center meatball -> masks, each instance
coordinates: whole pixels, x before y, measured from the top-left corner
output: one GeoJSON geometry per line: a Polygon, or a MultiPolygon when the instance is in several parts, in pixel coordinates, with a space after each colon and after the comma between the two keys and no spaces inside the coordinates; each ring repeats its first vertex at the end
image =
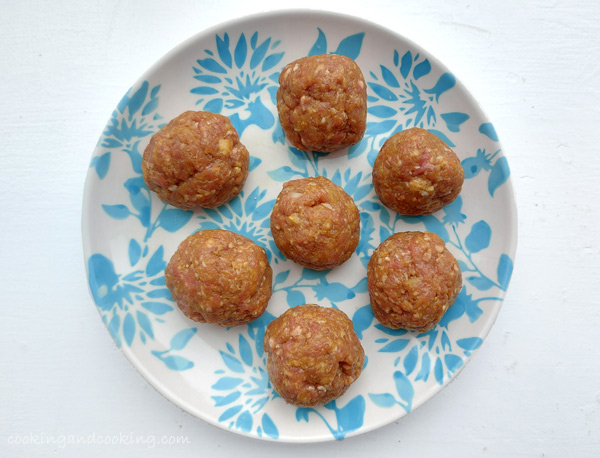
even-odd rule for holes
{"type": "Polygon", "coordinates": [[[277,92],[277,106],[280,122],[287,138],[296,148],[309,151],[332,152],[357,143],[361,140],[366,130],[367,98],[366,84],[361,70],[353,60],[345,56],[326,54],[301,58],[287,65],[281,73],[279,79],[280,86],[277,92]]]}
{"type": "Polygon", "coordinates": [[[249,152],[239,141],[238,134],[228,118],[218,114],[202,111],[187,111],[174,119],[153,136],[144,152],[142,163],[143,174],[147,187],[165,202],[183,209],[198,207],[213,208],[221,205],[239,194],[246,180],[249,169],[249,152]]]}
{"type": "Polygon", "coordinates": [[[351,322],[345,313],[337,309],[323,307],[316,305],[301,305],[288,310],[278,318],[271,322],[266,330],[263,347],[268,356],[267,367],[271,383],[279,395],[288,403],[298,406],[312,406],[324,404],[342,395],[359,376],[364,364],[364,351],[351,322]]]}
{"type": "Polygon", "coordinates": [[[264,249],[245,237],[227,230],[216,229],[196,232],[182,242],[168,264],[165,274],[166,284],[171,292],[173,298],[184,314],[193,320],[201,322],[216,323],[221,326],[233,326],[249,322],[259,317],[265,310],[272,293],[272,271],[264,249]]]}
{"type": "Polygon", "coordinates": [[[358,245],[360,233],[360,214],[352,198],[340,187],[325,177],[316,177],[289,181],[284,184],[274,206],[271,216],[271,231],[276,245],[286,257],[303,266],[317,270],[325,270],[342,264],[350,257],[358,245]]]}

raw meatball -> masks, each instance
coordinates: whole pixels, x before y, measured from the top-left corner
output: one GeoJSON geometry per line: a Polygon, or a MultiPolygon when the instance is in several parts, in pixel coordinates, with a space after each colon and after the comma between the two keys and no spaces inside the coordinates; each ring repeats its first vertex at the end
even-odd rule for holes
{"type": "Polygon", "coordinates": [[[277,106],[281,125],[290,143],[298,149],[309,151],[332,152],[357,143],[362,139],[366,129],[367,101],[366,84],[361,70],[353,60],[345,56],[326,54],[301,58],[287,65],[281,73],[279,79],[280,86],[277,92],[277,106]]]}
{"type": "Polygon", "coordinates": [[[142,163],[143,176],[148,188],[156,193],[161,200],[174,206],[184,209],[199,207],[213,208],[223,204],[239,194],[247,178],[249,167],[249,152],[239,141],[238,134],[228,118],[216,113],[187,111],[174,119],[153,136],[144,152],[142,163]]]}
{"type": "Polygon", "coordinates": [[[321,405],[341,396],[359,376],[364,364],[364,351],[354,329],[351,321],[345,313],[337,309],[323,307],[316,305],[301,305],[288,310],[278,318],[271,322],[266,330],[263,347],[268,356],[267,367],[271,383],[279,395],[288,403],[298,406],[308,406],[321,405]]]}
{"type": "Polygon", "coordinates": [[[456,154],[437,136],[421,128],[412,128],[395,134],[384,143],[374,163],[373,172],[373,184],[376,193],[383,204],[401,214],[412,215],[430,214],[453,202],[460,193],[464,179],[464,171],[456,154]]]}
{"type": "Polygon", "coordinates": [[[457,261],[447,249],[442,239],[434,233],[424,232],[402,232],[393,235],[379,245],[372,255],[368,265],[368,287],[371,305],[374,315],[383,325],[395,329],[401,328],[425,332],[435,327],[446,311],[455,301],[462,285],[462,277],[457,261]]]}
{"type": "Polygon", "coordinates": [[[221,326],[233,326],[249,322],[259,317],[265,310],[272,293],[272,271],[264,249],[245,237],[227,230],[216,229],[196,232],[182,242],[168,264],[165,274],[166,284],[177,304],[186,316],[198,322],[216,323],[221,326]]]}
{"type": "Polygon", "coordinates": [[[359,212],[352,198],[340,187],[325,177],[318,177],[287,181],[277,199],[271,214],[271,230],[275,243],[281,252],[288,258],[303,266],[317,270],[325,270],[341,264],[350,257],[358,245],[360,233],[360,217],[359,212]]]}

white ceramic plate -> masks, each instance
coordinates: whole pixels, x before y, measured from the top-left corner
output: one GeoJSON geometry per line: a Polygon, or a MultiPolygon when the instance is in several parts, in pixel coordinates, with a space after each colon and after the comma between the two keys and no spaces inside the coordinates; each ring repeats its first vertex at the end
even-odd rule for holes
{"type": "Polygon", "coordinates": [[[339,439],[371,430],[400,418],[439,392],[461,369],[486,336],[497,315],[512,272],[516,241],[516,217],[508,167],[494,130],[473,99],[450,72],[419,46],[388,30],[356,18],[322,12],[290,11],[271,13],[233,21],[200,33],[168,54],[137,81],[116,107],[94,152],[86,182],[83,217],[83,240],[91,293],[100,314],[114,340],[140,373],[161,393],[187,411],[208,422],[237,433],[269,440],[307,442],[339,439]],[[141,172],[141,155],[152,134],[172,118],[189,109],[214,111],[229,116],[251,154],[251,171],[241,196],[215,210],[184,211],[165,205],[145,188],[141,172]],[[164,267],[180,242],[195,230],[218,227],[241,233],[266,248],[274,271],[273,294],[266,313],[252,324],[228,329],[192,322],[174,304],[164,282],[164,267]],[[361,376],[340,399],[318,408],[298,408],[285,404],[269,384],[262,344],[266,324],[288,308],[305,302],[340,308],[350,316],[366,351],[367,363],[361,376]],[[344,54],[356,60],[365,75],[369,90],[368,128],[364,139],[356,146],[333,154],[304,153],[291,147],[285,139],[277,119],[275,100],[278,74],[285,64],[302,56],[326,53],[344,54]],[[430,230],[441,236],[460,263],[465,283],[457,301],[434,330],[424,334],[390,329],[379,325],[370,311],[366,282],[366,264],[375,247],[392,233],[407,230],[430,230]],[[353,257],[341,267],[321,273],[301,268],[284,258],[274,245],[269,230],[269,212],[285,180],[323,174],[342,186],[354,199],[361,212],[361,241],[353,257]],[[382,207],[372,189],[371,166],[382,142],[395,132],[416,125],[428,129],[449,143],[460,157],[466,173],[464,188],[458,200],[434,215],[422,217],[403,217],[382,207]]]}

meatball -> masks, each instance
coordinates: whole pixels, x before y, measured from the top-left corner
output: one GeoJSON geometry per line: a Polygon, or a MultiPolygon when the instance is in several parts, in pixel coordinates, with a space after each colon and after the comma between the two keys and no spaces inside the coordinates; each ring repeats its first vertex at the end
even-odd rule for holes
{"type": "Polygon", "coordinates": [[[340,187],[325,177],[315,177],[288,181],[284,184],[273,208],[270,223],[273,239],[278,248],[286,257],[303,266],[317,270],[325,270],[342,264],[350,257],[358,245],[360,233],[360,217],[359,212],[352,198],[340,187]]]}
{"type": "Polygon", "coordinates": [[[454,257],[447,249],[442,239],[437,234],[426,232],[402,232],[393,235],[379,245],[370,258],[367,271],[369,296],[372,309],[375,316],[383,325],[395,329],[401,328],[425,332],[436,326],[446,311],[455,301],[461,289],[462,278],[458,263],[454,257]]]}
{"type": "Polygon", "coordinates": [[[264,249],[245,237],[227,230],[217,229],[199,231],[186,238],[180,245],[170,260],[165,273],[166,284],[178,306],[187,317],[198,322],[216,323],[221,326],[233,326],[249,322],[259,317],[265,310],[272,293],[272,271],[264,249]]]}
{"type": "Polygon", "coordinates": [[[292,145],[299,149],[308,151],[333,152],[357,143],[361,140],[366,130],[367,98],[366,84],[361,70],[353,60],[345,56],[324,54],[302,58],[288,64],[281,73],[279,79],[280,86],[277,92],[277,106],[280,122],[286,136],[292,145]]]}
{"type": "Polygon", "coordinates": [[[437,136],[421,128],[412,128],[395,134],[385,142],[375,160],[372,175],[375,192],[383,204],[401,214],[413,215],[432,214],[455,200],[460,193],[464,179],[464,171],[456,154],[437,136]]]}
{"type": "Polygon", "coordinates": [[[364,350],[350,320],[346,314],[338,309],[321,307],[317,305],[300,305],[288,310],[269,324],[266,330],[263,346],[268,357],[267,364],[268,373],[272,386],[286,402],[298,406],[308,406],[321,405],[341,396],[359,376],[364,364],[364,350]]]}
{"type": "Polygon", "coordinates": [[[189,209],[196,207],[214,208],[225,203],[240,193],[247,177],[249,168],[249,152],[239,141],[238,135],[230,120],[226,117],[215,113],[187,111],[174,119],[153,136],[144,152],[142,163],[143,176],[148,188],[156,193],[161,200],[178,208],[189,209]]]}

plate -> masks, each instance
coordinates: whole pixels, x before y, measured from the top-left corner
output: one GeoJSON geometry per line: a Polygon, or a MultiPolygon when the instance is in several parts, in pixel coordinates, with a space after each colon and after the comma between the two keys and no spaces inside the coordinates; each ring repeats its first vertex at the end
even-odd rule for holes
{"type": "Polygon", "coordinates": [[[516,215],[508,165],[493,126],[455,76],[426,51],[401,36],[372,23],[344,15],[310,11],[283,11],[243,18],[204,31],[173,50],[149,70],[127,92],[113,112],[93,154],[86,181],[83,210],[83,243],[90,290],[99,314],[117,345],[142,375],[164,396],[195,416],[227,430],[255,438],[293,442],[312,442],[343,438],[372,430],[402,417],[436,394],[456,376],[488,333],[498,313],[511,276],[516,243],[516,215]],[[251,172],[240,196],[214,210],[184,211],[164,204],[145,187],[141,171],[141,156],[152,134],[177,115],[189,109],[217,112],[229,116],[251,156],[251,172]],[[196,230],[222,227],[245,235],[266,249],[274,272],[272,298],[264,315],[250,324],[226,329],[190,321],[180,312],[165,285],[164,268],[180,242],[196,230]],[[298,408],[286,404],[269,385],[262,342],[266,324],[289,308],[302,303],[314,303],[342,309],[351,319],[368,356],[362,375],[341,398],[317,408],[298,408]],[[305,55],[339,53],[353,58],[362,69],[368,86],[368,128],[361,143],[331,155],[298,151],[287,142],[278,121],[275,100],[278,76],[285,64],[305,55]],[[436,328],[426,333],[392,330],[378,324],[370,309],[366,283],[366,265],[375,247],[392,233],[407,230],[427,230],[439,234],[460,263],[464,285],[457,300],[436,328]],[[269,216],[276,197],[286,180],[317,175],[327,176],[351,194],[361,213],[361,239],[350,261],[328,272],[306,270],[285,259],[275,246],[269,231],[269,216]],[[459,155],[467,177],[459,199],[431,216],[403,217],[381,206],[373,190],[371,178],[372,163],[382,143],[396,131],[419,125],[444,139],[459,155]]]}

